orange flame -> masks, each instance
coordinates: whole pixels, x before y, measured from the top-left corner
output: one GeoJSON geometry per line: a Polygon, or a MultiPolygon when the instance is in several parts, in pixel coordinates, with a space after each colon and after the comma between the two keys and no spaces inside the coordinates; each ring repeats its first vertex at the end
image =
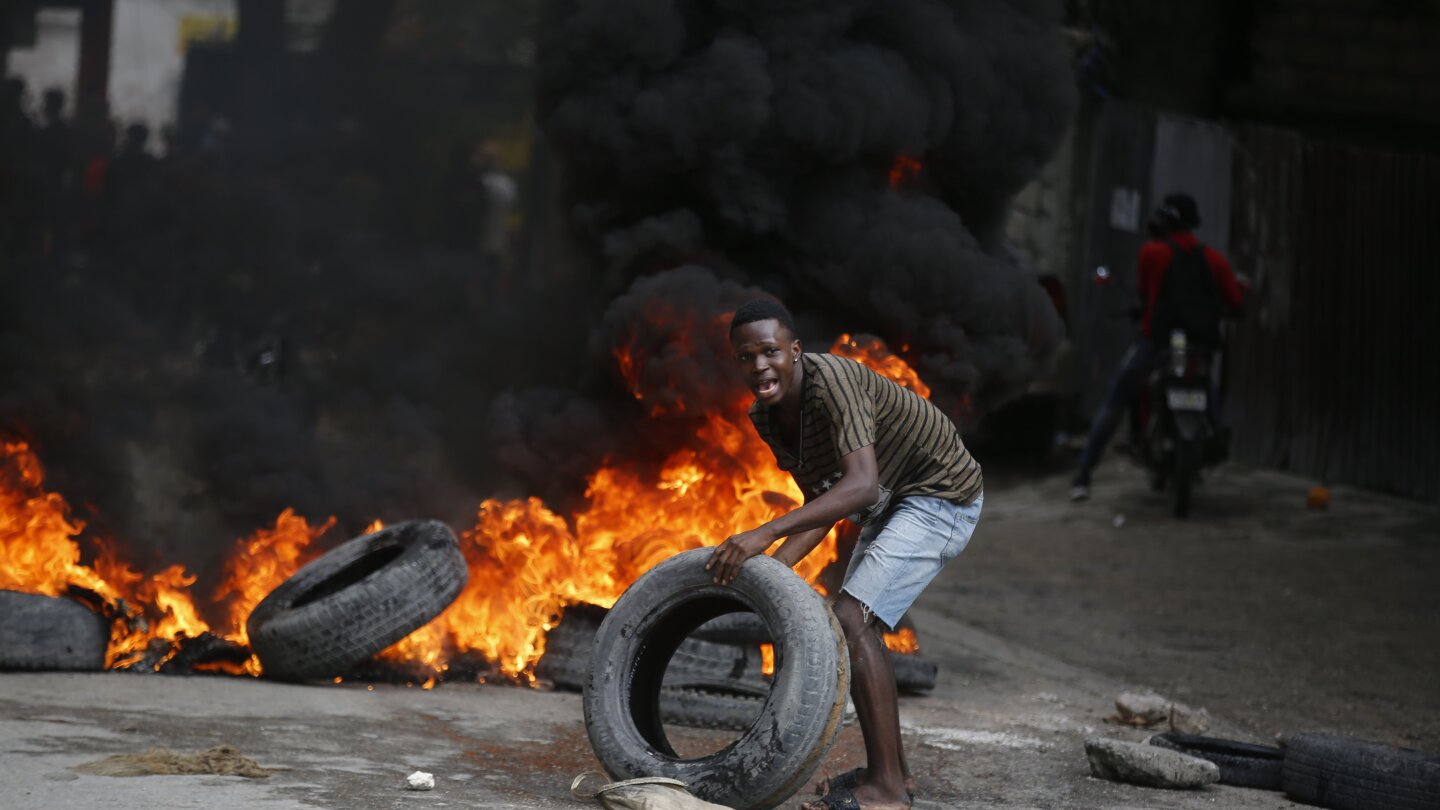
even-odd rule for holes
{"type": "Polygon", "coordinates": [[[890,168],[888,177],[890,188],[898,189],[912,181],[917,177],[923,166],[921,161],[908,155],[900,154],[890,168]]]}
{"type": "MultiPolygon", "coordinates": [[[[314,555],[305,553],[313,542],[335,525],[336,519],[332,516],[322,525],[312,528],[304,517],[297,516],[292,509],[285,509],[277,518],[273,528],[257,530],[253,535],[237,542],[234,551],[226,562],[223,581],[215,593],[215,601],[228,603],[228,638],[242,644],[248,644],[246,621],[256,605],[314,555]]],[[[261,669],[258,660],[252,655],[243,668],[247,674],[258,675],[261,669]]]]}
{"type": "Polygon", "coordinates": [[[92,570],[79,565],[80,548],[73,540],[84,530],[85,522],[71,518],[68,504],[59,495],[43,491],[43,470],[39,461],[24,442],[0,444],[0,555],[0,589],[18,590],[51,596],[58,596],[71,584],[87,587],[108,598],[114,598],[92,570]]]}
{"type": "MultiPolygon", "coordinates": [[[[533,682],[533,668],[544,652],[545,635],[567,605],[586,602],[609,607],[638,576],[679,551],[710,545],[779,516],[804,501],[800,491],[744,417],[744,402],[705,418],[691,445],[674,451],[650,477],[620,463],[607,463],[589,477],[585,508],[566,520],[537,499],[482,502],[473,527],[462,533],[462,546],[470,571],[469,585],[444,614],[383,652],[383,658],[414,663],[434,673],[421,686],[428,689],[443,677],[450,653],[478,652],[516,680],[533,682]]],[[[147,577],[124,564],[114,544],[98,539],[93,567],[82,565],[78,538],[85,528],[58,494],[44,491],[41,465],[25,443],[0,444],[0,587],[56,596],[75,585],[98,594],[116,620],[107,660],[111,666],[132,664],[164,643],[174,655],[177,640],[210,631],[188,593],[197,580],[177,564],[147,577]]],[[[255,605],[315,554],[314,542],[336,524],[333,517],[315,527],[288,508],[268,527],[236,542],[213,598],[224,607],[226,639],[247,644],[245,622],[255,605]]],[[[841,335],[831,352],[858,360],[927,398],[930,392],[912,368],[876,338],[841,335]]],[[[836,556],[834,531],[796,570],[811,583],[836,556]]],[[[621,375],[637,399],[641,394],[640,366],[626,351],[616,355],[621,375]]],[[[652,413],[685,414],[685,403],[649,403],[652,413]]],[[[893,650],[915,642],[904,632],[886,638],[893,650]]],[[[253,656],[242,668],[246,674],[260,673],[253,656]]],[[[384,524],[375,520],[365,532],[378,531],[384,524]]]]}
{"type": "Polygon", "coordinates": [[[902,627],[897,632],[884,634],[884,643],[890,651],[903,654],[919,653],[919,646],[918,639],[913,629],[906,627],[902,627]]]}
{"type": "MultiPolygon", "coordinates": [[[[44,491],[43,467],[25,442],[11,442],[0,445],[0,588],[59,597],[70,585],[93,592],[104,602],[107,613],[117,617],[106,659],[110,666],[131,663],[155,641],[170,643],[180,637],[195,636],[210,629],[197,612],[187,590],[195,581],[177,564],[147,578],[122,563],[113,544],[99,539],[94,568],[80,564],[81,552],[76,540],[86,525],[69,517],[70,507],[59,494],[44,491]]],[[[164,657],[154,667],[163,665],[164,657]]]]}
{"type": "MultiPolygon", "coordinates": [[[[716,544],[731,535],[769,521],[802,501],[795,482],[774,465],[772,455],[747,422],[742,427],[721,416],[710,416],[699,432],[697,446],[675,451],[663,465],[656,480],[642,480],[635,471],[605,465],[590,477],[586,508],[568,522],[537,499],[483,502],[474,528],[464,533],[463,546],[471,570],[468,587],[438,621],[448,627],[456,651],[478,651],[511,676],[532,681],[531,671],[544,652],[544,637],[566,605],[584,602],[610,607],[629,584],[656,564],[681,551],[716,544]]],[[[833,534],[796,569],[801,576],[812,579],[836,557],[833,534]]]]}
{"type": "Polygon", "coordinates": [[[842,334],[831,348],[831,353],[858,361],[928,400],[931,393],[930,389],[908,363],[891,352],[883,340],[875,336],[842,334]]]}

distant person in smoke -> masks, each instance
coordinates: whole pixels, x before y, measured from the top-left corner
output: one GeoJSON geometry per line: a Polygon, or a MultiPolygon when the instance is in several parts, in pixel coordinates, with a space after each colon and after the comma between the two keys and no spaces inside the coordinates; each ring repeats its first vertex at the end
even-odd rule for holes
{"type": "Polygon", "coordinates": [[[63,210],[67,188],[70,182],[73,144],[70,125],[63,117],[66,97],[62,90],[50,89],[43,94],[42,123],[37,132],[37,160],[44,192],[43,200],[44,238],[45,254],[53,254],[62,234],[64,214],[63,210]]]}
{"type": "Polygon", "coordinates": [[[739,306],[731,321],[730,336],[738,371],[756,399],[748,412],[757,431],[771,448],[780,468],[790,473],[805,495],[805,504],[754,529],[730,537],[716,548],[707,565],[720,585],[732,583],[744,562],[787,537],[772,556],[792,567],[814,550],[836,523],[845,517],[863,527],[833,607],[848,644],[852,674],[851,693],[867,749],[867,765],[820,784],[821,799],[806,808],[909,808],[913,786],[901,740],[894,673],[883,640],[883,627],[893,628],[945,564],[965,548],[978,521],[983,501],[982,474],[951,420],[927,400],[854,361],[829,354],[803,353],[790,312],[774,300],[758,299],[739,306]]]}
{"type": "Polygon", "coordinates": [[[487,276],[487,283],[494,285],[505,274],[509,244],[509,218],[517,196],[516,182],[501,168],[499,151],[493,142],[483,140],[474,147],[471,158],[475,186],[479,199],[477,244],[482,263],[482,270],[487,276]]]}
{"type": "MultiPolygon", "coordinates": [[[[1197,202],[1186,193],[1173,193],[1165,196],[1147,224],[1151,239],[1140,248],[1137,277],[1141,316],[1139,337],[1124,356],[1111,381],[1107,395],[1093,419],[1071,488],[1071,499],[1077,501],[1088,499],[1091,475],[1125,412],[1164,356],[1162,343],[1169,339],[1171,325],[1184,322],[1200,325],[1186,331],[1192,344],[1218,349],[1220,342],[1220,322],[1226,308],[1237,312],[1243,303],[1240,287],[1224,255],[1200,242],[1192,230],[1200,225],[1197,202]]],[[[1211,396],[1212,416],[1219,423],[1218,396],[1211,396]]]]}

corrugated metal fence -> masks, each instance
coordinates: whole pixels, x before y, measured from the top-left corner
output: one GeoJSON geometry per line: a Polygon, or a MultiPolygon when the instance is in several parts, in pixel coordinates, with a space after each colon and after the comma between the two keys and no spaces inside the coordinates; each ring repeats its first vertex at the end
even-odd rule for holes
{"type": "Polygon", "coordinates": [[[1295,133],[1257,127],[1236,129],[1233,162],[1231,253],[1234,266],[1256,280],[1247,313],[1231,340],[1229,413],[1235,432],[1234,455],[1241,460],[1440,503],[1440,157],[1307,142],[1295,133]]]}

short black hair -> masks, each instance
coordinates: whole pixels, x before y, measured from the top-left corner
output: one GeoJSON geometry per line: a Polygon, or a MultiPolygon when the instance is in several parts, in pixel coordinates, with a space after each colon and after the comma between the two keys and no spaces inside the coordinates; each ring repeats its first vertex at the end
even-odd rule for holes
{"type": "Polygon", "coordinates": [[[793,316],[785,306],[776,300],[769,298],[757,298],[746,302],[737,308],[731,320],[730,332],[732,336],[737,328],[748,323],[775,319],[783,326],[789,330],[792,336],[797,335],[793,316]]]}

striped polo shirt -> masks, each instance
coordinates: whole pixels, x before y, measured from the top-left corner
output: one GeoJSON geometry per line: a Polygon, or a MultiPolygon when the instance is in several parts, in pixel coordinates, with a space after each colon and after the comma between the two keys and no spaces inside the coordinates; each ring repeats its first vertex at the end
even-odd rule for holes
{"type": "Polygon", "coordinates": [[[748,413],[760,437],[769,445],[781,469],[790,472],[809,500],[830,489],[842,477],[840,458],[856,450],[874,444],[881,496],[877,502],[850,520],[864,524],[882,515],[900,498],[919,495],[937,497],[968,506],[983,488],[980,466],[966,448],[953,422],[931,402],[857,362],[836,355],[804,353],[801,360],[803,372],[799,447],[786,447],[773,426],[768,409],[755,402],[748,413]]]}

